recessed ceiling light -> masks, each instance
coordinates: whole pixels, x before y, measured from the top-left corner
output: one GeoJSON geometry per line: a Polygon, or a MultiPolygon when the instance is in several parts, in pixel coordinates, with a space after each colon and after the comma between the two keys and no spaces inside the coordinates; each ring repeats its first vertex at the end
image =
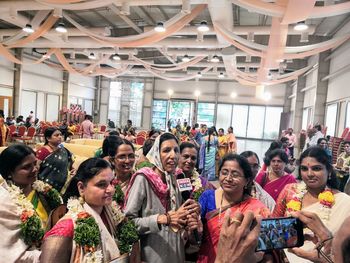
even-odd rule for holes
{"type": "Polygon", "coordinates": [[[182,57],[182,62],[189,62],[190,60],[189,56],[187,54],[185,55],[184,55],[183,59],[182,57]]]}
{"type": "Polygon", "coordinates": [[[272,97],[271,93],[267,92],[265,92],[263,96],[263,99],[267,101],[271,99],[272,97]]]}
{"type": "Polygon", "coordinates": [[[195,90],[194,94],[197,98],[198,97],[200,96],[200,91],[199,90],[195,90]]]}
{"type": "Polygon", "coordinates": [[[225,78],[225,76],[223,72],[220,72],[220,74],[218,74],[218,78],[225,78]]]}
{"type": "Polygon", "coordinates": [[[60,23],[59,23],[57,27],[55,29],[57,32],[62,33],[67,33],[67,30],[64,23],[62,22],[60,23]]]}
{"type": "Polygon", "coordinates": [[[34,32],[34,30],[31,25],[32,24],[26,24],[25,27],[22,28],[23,31],[30,34],[34,32]]]}
{"type": "Polygon", "coordinates": [[[294,30],[299,31],[306,31],[304,30],[308,29],[308,25],[304,23],[306,22],[305,21],[301,21],[299,22],[294,26],[294,30]]]}
{"type": "Polygon", "coordinates": [[[218,56],[216,55],[214,55],[211,60],[211,62],[216,63],[220,62],[220,60],[218,56]]]}
{"type": "Polygon", "coordinates": [[[116,61],[120,61],[121,59],[121,58],[118,54],[114,54],[112,57],[112,59],[116,61]]]}
{"type": "Polygon", "coordinates": [[[46,54],[45,53],[42,57],[45,59],[49,59],[50,57],[50,55],[46,54]]]}
{"type": "Polygon", "coordinates": [[[153,29],[157,32],[165,32],[166,30],[164,26],[163,22],[158,22],[155,28],[153,29]]]}
{"type": "Polygon", "coordinates": [[[201,32],[205,32],[209,31],[209,28],[207,24],[207,21],[202,21],[198,27],[197,26],[197,30],[201,32]]]}
{"type": "Polygon", "coordinates": [[[172,96],[174,92],[172,89],[170,89],[167,91],[169,96],[172,96]]]}
{"type": "Polygon", "coordinates": [[[90,53],[88,57],[89,59],[96,60],[96,57],[94,53],[90,53]]]}
{"type": "Polygon", "coordinates": [[[236,98],[237,97],[237,93],[235,92],[231,92],[230,97],[232,98],[236,98]]]}

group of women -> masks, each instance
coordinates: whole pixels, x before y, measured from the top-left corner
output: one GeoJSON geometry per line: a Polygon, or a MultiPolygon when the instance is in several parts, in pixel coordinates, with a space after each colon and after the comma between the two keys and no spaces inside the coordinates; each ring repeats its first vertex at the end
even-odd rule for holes
{"type": "MultiPolygon", "coordinates": [[[[217,255],[217,248],[225,214],[245,213],[249,210],[262,217],[277,216],[288,216],[299,210],[311,211],[317,214],[332,233],[336,232],[346,217],[350,216],[349,196],[337,190],[335,173],[326,153],[322,148],[312,147],[303,152],[300,158],[299,174],[301,178],[299,184],[293,176],[284,172],[285,154],[284,150],[274,150],[269,154],[267,164],[269,169],[255,176],[259,168],[259,161],[256,155],[248,153],[240,155],[229,153],[223,156],[218,171],[220,185],[217,189],[204,177],[200,175],[195,168],[199,151],[198,147],[188,142],[179,145],[177,138],[171,133],[163,133],[153,137],[151,145],[144,153],[143,160],[151,164],[135,171],[134,166],[137,158],[134,147],[129,141],[113,135],[106,138],[103,147],[102,158],[91,158],[83,162],[75,173],[71,168],[72,156],[61,144],[62,137],[58,130],[49,131],[45,135],[45,145],[35,154],[32,149],[24,145],[12,145],[0,154],[0,173],[2,177],[0,183],[0,232],[3,237],[0,241],[0,254],[4,256],[4,262],[65,262],[116,262],[121,257],[119,248],[117,225],[126,218],[134,222],[140,239],[140,260],[144,262],[182,262],[189,260],[200,262],[214,262],[217,255]],[[114,199],[117,184],[122,190],[123,201],[119,206],[114,199]],[[277,201],[273,211],[264,198],[257,199],[267,194],[277,201]],[[191,190],[181,187],[178,180],[189,178],[191,190]],[[63,210],[56,209],[64,204],[61,196],[64,196],[65,213],[56,215],[63,210]],[[258,195],[252,192],[264,193],[258,195]]],[[[306,257],[305,250],[313,250],[313,246],[306,242],[305,247],[293,250],[296,255],[306,257]]],[[[290,253],[286,255],[293,262],[306,262],[302,259],[290,253]]],[[[241,221],[232,216],[231,222],[240,226],[241,221]]]]}

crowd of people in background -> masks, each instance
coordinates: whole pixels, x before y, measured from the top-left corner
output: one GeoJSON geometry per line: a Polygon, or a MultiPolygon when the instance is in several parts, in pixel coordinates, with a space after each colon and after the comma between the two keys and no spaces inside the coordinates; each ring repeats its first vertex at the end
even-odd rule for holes
{"type": "MultiPolygon", "coordinates": [[[[211,262],[223,263],[234,262],[285,262],[282,258],[288,258],[289,262],[303,262],[307,259],[314,262],[350,262],[349,250],[350,231],[347,223],[350,219],[349,173],[350,161],[350,142],[343,142],[344,152],[339,155],[336,163],[332,164],[332,152],[320,125],[316,125],[308,131],[303,151],[299,153],[296,149],[298,142],[292,128],[282,132],[281,136],[270,144],[261,162],[254,149],[239,152],[233,127],[209,127],[205,124],[170,123],[166,132],[153,128],[147,132],[143,145],[136,145],[137,132],[130,119],[124,127],[117,128],[113,121],[109,120],[101,148],[96,151],[95,156],[84,161],[76,171],[73,167],[74,155],[61,143],[70,141],[75,131],[74,124],[63,120],[58,126],[47,128],[44,133],[44,144],[35,151],[24,144],[11,144],[0,155],[0,231],[3,237],[0,241],[0,253],[7,262],[110,262],[126,255],[130,256],[130,262],[198,262],[202,263],[211,262]],[[305,233],[314,235],[313,242],[306,240],[303,246],[286,251],[275,247],[289,247],[297,239],[294,225],[280,221],[267,225],[261,222],[261,218],[289,217],[296,217],[303,221],[308,228],[305,233]],[[255,251],[257,244],[266,251],[264,255],[255,251]]],[[[0,139],[6,137],[6,125],[35,125],[39,122],[31,111],[26,120],[21,116],[0,121],[0,139]]],[[[82,138],[91,139],[95,131],[91,116],[87,115],[81,125],[82,138]]]]}

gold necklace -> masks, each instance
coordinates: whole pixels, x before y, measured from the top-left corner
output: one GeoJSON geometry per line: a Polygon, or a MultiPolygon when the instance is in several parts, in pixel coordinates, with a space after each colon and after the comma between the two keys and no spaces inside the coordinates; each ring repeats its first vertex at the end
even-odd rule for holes
{"type": "MultiPolygon", "coordinates": [[[[222,192],[221,200],[219,210],[219,222],[221,222],[221,220],[222,207],[224,196],[224,192],[222,192]]],[[[235,202],[231,203],[228,204],[231,206],[236,205],[240,205],[241,203],[244,199],[244,194],[243,194],[241,199],[235,204],[235,202]]]]}

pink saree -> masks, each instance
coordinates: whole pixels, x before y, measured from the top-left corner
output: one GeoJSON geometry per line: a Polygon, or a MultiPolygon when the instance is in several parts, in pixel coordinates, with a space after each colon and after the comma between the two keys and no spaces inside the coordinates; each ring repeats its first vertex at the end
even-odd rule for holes
{"type": "Polygon", "coordinates": [[[227,206],[222,208],[221,215],[219,209],[206,213],[206,218],[207,222],[205,228],[205,234],[204,240],[200,249],[197,263],[214,263],[216,256],[216,251],[219,240],[221,227],[224,219],[226,209],[231,209],[231,215],[238,211],[244,214],[247,211],[253,211],[255,215],[260,215],[263,217],[267,217],[270,215],[270,211],[258,200],[254,198],[249,198],[239,204],[232,206],[227,206]]]}

